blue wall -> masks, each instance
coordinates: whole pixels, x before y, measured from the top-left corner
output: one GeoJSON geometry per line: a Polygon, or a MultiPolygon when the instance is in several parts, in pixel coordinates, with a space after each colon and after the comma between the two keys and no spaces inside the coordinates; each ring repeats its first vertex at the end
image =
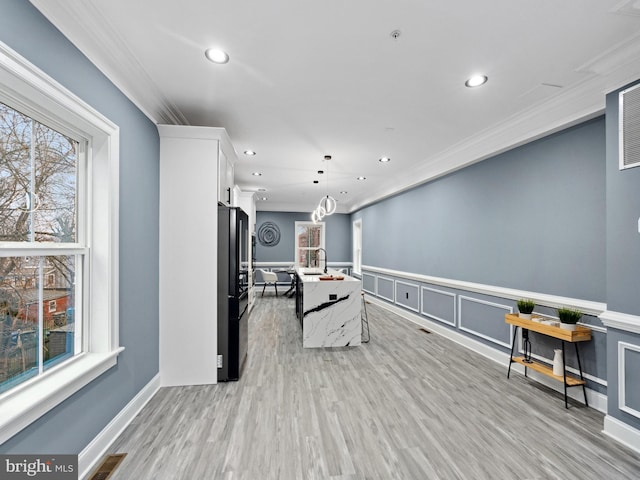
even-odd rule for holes
{"type": "Polygon", "coordinates": [[[606,199],[607,219],[607,302],[609,310],[631,314],[640,315],[640,234],[637,229],[640,215],[640,166],[619,171],[618,142],[618,100],[619,90],[607,95],[606,111],[607,121],[607,194],[606,199]]]}
{"type": "Polygon", "coordinates": [[[353,217],[363,219],[363,264],[433,276],[597,301],[605,301],[605,121],[601,117],[491,158],[356,212],[353,217]]]}
{"type": "MultiPolygon", "coordinates": [[[[295,260],[295,221],[310,222],[310,212],[280,212],[258,211],[256,217],[256,232],[263,223],[268,221],[273,222],[279,227],[281,235],[279,245],[269,247],[261,245],[257,240],[256,251],[256,262],[280,262],[285,264],[289,263],[293,264],[295,260]]],[[[333,214],[323,220],[325,224],[325,244],[328,258],[330,263],[337,262],[351,262],[351,224],[350,215],[340,214],[333,214]]]]}
{"type": "MultiPolygon", "coordinates": [[[[640,233],[638,233],[638,218],[640,214],[640,167],[619,170],[618,132],[619,94],[623,88],[607,95],[606,111],[607,127],[607,306],[610,311],[640,316],[640,233]]],[[[640,348],[640,335],[609,327],[607,336],[609,384],[608,414],[640,430],[640,418],[619,409],[619,368],[625,368],[626,404],[635,410],[640,411],[640,375],[637,366],[639,353],[635,352],[635,360],[627,354],[623,359],[624,365],[619,365],[618,354],[619,348],[626,344],[640,348]]]]}
{"type": "Polygon", "coordinates": [[[118,359],[118,365],[61,404],[0,447],[1,453],[79,453],[158,372],[158,233],[159,185],[159,140],[156,127],[96,68],[26,0],[3,0],[0,17],[0,40],[19,53],[118,125],[120,130],[120,342],[126,349],[118,359]]]}

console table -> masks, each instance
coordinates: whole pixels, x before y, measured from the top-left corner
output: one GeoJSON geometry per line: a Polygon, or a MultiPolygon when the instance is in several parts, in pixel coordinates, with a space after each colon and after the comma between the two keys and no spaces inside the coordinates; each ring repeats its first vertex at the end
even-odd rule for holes
{"type": "Polygon", "coordinates": [[[565,408],[568,408],[567,395],[567,387],[582,386],[584,397],[584,402],[587,407],[588,404],[585,385],[578,348],[578,343],[591,340],[591,329],[583,326],[576,326],[576,330],[569,330],[533,321],[520,318],[517,314],[505,314],[505,322],[515,326],[511,348],[510,358],[507,376],[509,378],[512,363],[519,363],[525,367],[525,376],[527,376],[527,369],[530,368],[537,372],[563,382],[564,386],[564,396],[565,408]],[[561,340],[562,347],[562,356],[564,368],[563,376],[554,376],[552,367],[542,363],[534,361],[527,362],[524,356],[513,357],[514,352],[518,327],[522,328],[523,332],[523,338],[528,338],[528,330],[561,340]],[[575,376],[567,374],[565,356],[565,342],[574,343],[579,371],[579,378],[575,376]]]}

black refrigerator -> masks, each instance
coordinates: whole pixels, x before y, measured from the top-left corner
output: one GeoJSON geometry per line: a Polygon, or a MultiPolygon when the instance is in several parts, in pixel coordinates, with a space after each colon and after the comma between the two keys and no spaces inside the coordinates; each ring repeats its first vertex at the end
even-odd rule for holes
{"type": "Polygon", "coordinates": [[[217,363],[218,367],[218,381],[239,380],[247,356],[248,346],[248,301],[249,277],[248,273],[249,261],[249,239],[248,216],[244,211],[237,207],[229,207],[219,204],[218,209],[218,355],[217,363]]]}

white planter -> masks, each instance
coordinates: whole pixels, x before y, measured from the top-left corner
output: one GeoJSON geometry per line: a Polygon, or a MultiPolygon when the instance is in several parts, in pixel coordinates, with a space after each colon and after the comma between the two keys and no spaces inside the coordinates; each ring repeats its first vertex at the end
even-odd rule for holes
{"type": "Polygon", "coordinates": [[[572,331],[575,331],[577,326],[577,324],[573,324],[563,323],[561,321],[560,326],[560,328],[572,331]]]}
{"type": "Polygon", "coordinates": [[[562,349],[554,349],[553,368],[553,375],[558,376],[564,376],[564,366],[562,356],[562,349]]]}
{"type": "Polygon", "coordinates": [[[531,319],[531,314],[519,313],[519,318],[521,318],[529,320],[531,319]]]}

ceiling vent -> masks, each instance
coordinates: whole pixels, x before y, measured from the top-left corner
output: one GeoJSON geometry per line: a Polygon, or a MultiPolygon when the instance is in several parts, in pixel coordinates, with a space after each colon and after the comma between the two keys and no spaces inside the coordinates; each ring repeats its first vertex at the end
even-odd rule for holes
{"type": "Polygon", "coordinates": [[[619,141],[620,163],[620,170],[633,167],[640,166],[640,84],[619,92],[619,141]]]}

